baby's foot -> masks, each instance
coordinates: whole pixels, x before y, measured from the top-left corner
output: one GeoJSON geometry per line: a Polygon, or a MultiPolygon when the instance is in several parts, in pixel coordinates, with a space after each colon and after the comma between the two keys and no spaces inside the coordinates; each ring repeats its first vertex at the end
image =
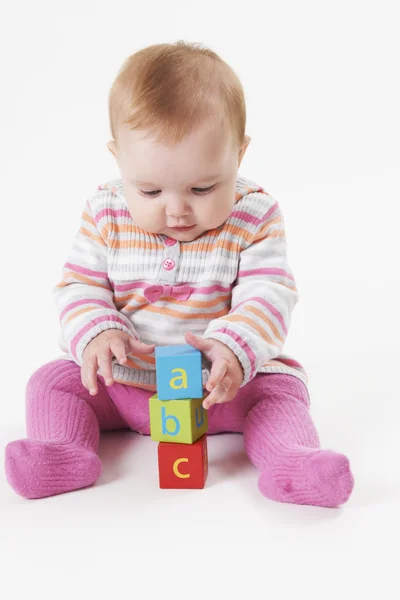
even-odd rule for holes
{"type": "Polygon", "coordinates": [[[101,462],[97,455],[91,450],[70,444],[51,442],[43,442],[31,440],[20,440],[9,443],[6,449],[6,460],[5,464],[7,478],[9,483],[16,493],[26,498],[41,498],[66,492],[89,486],[97,480],[101,472],[101,462]]]}
{"type": "Polygon", "coordinates": [[[347,457],[329,450],[311,449],[299,449],[277,460],[262,471],[258,482],[260,491],[269,498],[276,501],[299,504],[306,504],[325,507],[336,507],[346,502],[350,496],[354,485],[354,480],[347,457]]]}

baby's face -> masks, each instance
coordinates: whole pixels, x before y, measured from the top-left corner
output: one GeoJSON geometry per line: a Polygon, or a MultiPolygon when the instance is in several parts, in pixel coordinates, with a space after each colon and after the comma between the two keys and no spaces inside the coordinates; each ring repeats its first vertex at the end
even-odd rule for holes
{"type": "Polygon", "coordinates": [[[235,203],[236,180],[238,167],[246,147],[242,151],[234,144],[232,134],[226,130],[203,126],[175,145],[162,145],[156,141],[154,137],[146,137],[146,132],[124,128],[119,131],[119,151],[118,155],[114,140],[108,143],[109,149],[115,156],[119,166],[124,187],[128,208],[134,222],[141,228],[149,232],[166,235],[179,241],[192,241],[206,231],[220,226],[229,216],[235,203]]]}

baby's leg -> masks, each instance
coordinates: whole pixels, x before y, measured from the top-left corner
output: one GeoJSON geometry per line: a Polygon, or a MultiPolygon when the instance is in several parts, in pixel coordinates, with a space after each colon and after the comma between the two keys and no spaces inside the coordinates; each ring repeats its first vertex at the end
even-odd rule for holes
{"type": "MultiPolygon", "coordinates": [[[[150,391],[134,386],[116,382],[112,385],[107,387],[107,392],[120,416],[130,429],[144,435],[150,435],[150,430],[149,403],[149,399],[156,391],[150,391]]],[[[105,381],[99,374],[98,380],[105,381]]]]}
{"type": "Polygon", "coordinates": [[[244,422],[244,439],[246,451],[252,463],[260,469],[259,488],[264,495],[273,500],[298,504],[308,504],[329,507],[335,507],[347,501],[353,489],[354,481],[347,457],[330,450],[321,450],[317,433],[309,413],[309,400],[306,386],[296,377],[283,374],[260,374],[253,381],[253,385],[245,386],[246,393],[257,399],[255,404],[250,410],[244,422]]]}
{"type": "Polygon", "coordinates": [[[11,442],[6,449],[6,473],[9,483],[17,493],[27,498],[40,498],[78,489],[93,484],[98,478],[101,472],[101,464],[97,454],[99,442],[99,430],[126,428],[107,394],[103,381],[98,378],[98,394],[92,397],[81,382],[80,367],[72,361],[56,360],[42,366],[29,379],[26,389],[26,414],[28,439],[11,442]]]}

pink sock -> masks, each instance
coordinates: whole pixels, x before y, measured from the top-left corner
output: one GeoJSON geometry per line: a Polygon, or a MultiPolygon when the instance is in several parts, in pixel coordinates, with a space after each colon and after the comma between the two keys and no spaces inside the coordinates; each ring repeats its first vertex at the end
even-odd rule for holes
{"type": "Polygon", "coordinates": [[[308,411],[308,392],[303,383],[292,375],[269,374],[258,377],[253,394],[260,398],[247,415],[244,427],[244,438],[246,450],[251,461],[260,469],[259,490],[270,499],[282,502],[330,507],[336,507],[347,501],[353,489],[354,481],[347,457],[331,450],[321,450],[317,433],[308,411]]]}
{"type": "Polygon", "coordinates": [[[11,442],[6,448],[6,473],[8,481],[16,492],[26,498],[40,498],[74,490],[91,485],[97,480],[101,472],[101,462],[97,455],[99,440],[99,423],[110,428],[123,426],[110,401],[104,388],[99,384],[99,394],[92,397],[82,384],[80,378],[80,368],[74,363],[62,360],[57,360],[44,365],[33,374],[26,387],[27,429],[29,439],[11,442]]]}

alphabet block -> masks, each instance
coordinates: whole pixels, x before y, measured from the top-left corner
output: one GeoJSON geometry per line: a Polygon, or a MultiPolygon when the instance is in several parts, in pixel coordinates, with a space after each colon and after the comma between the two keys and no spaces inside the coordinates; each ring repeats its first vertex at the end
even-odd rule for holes
{"type": "Polygon", "coordinates": [[[204,488],[208,473],[207,435],[205,433],[201,438],[191,445],[176,443],[171,443],[159,442],[158,447],[159,487],[162,489],[179,489],[183,488],[196,489],[204,488]]]}
{"type": "Polygon", "coordinates": [[[161,346],[155,347],[157,391],[160,400],[171,400],[193,398],[199,398],[203,396],[202,378],[201,353],[190,345],[185,344],[181,345],[161,346]]]}
{"type": "Polygon", "coordinates": [[[208,425],[208,416],[207,412],[202,405],[203,398],[172,400],[159,400],[157,393],[149,399],[150,425],[151,440],[163,442],[178,442],[182,444],[191,444],[197,440],[207,431],[208,425]]]}

